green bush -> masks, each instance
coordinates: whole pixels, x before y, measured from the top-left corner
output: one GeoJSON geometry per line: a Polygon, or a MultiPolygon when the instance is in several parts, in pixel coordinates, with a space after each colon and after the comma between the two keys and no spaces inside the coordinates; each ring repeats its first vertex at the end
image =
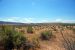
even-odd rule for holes
{"type": "Polygon", "coordinates": [[[12,50],[15,46],[16,49],[20,49],[21,45],[25,43],[26,42],[26,38],[24,37],[22,33],[15,31],[15,29],[11,26],[12,27],[6,26],[2,26],[2,31],[0,35],[2,38],[3,43],[4,41],[4,46],[5,50],[12,50]]]}
{"type": "Polygon", "coordinates": [[[22,33],[15,31],[13,35],[13,41],[14,45],[18,50],[21,46],[21,45],[25,43],[26,41],[26,37],[24,37],[22,33]]]}
{"type": "Polygon", "coordinates": [[[2,30],[1,28],[2,32],[1,31],[2,34],[0,35],[2,38],[2,42],[3,40],[5,50],[12,50],[14,48],[13,39],[13,27],[9,26],[2,26],[2,30]]]}
{"type": "Polygon", "coordinates": [[[28,26],[27,31],[27,33],[33,33],[33,28],[30,26],[28,26]]]}
{"type": "Polygon", "coordinates": [[[41,39],[44,40],[49,40],[52,36],[52,32],[50,31],[45,31],[41,33],[41,39]]]}

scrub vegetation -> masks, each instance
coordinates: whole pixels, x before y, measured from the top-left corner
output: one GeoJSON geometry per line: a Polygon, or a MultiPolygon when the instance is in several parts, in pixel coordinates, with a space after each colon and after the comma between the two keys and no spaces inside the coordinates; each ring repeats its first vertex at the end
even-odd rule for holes
{"type": "Polygon", "coordinates": [[[36,24],[22,25],[0,25],[0,50],[75,50],[75,24],[69,24],[63,23],[64,24],[59,23],[57,24],[53,24],[45,23],[47,24],[43,23],[39,23],[41,24],[36,24]]]}

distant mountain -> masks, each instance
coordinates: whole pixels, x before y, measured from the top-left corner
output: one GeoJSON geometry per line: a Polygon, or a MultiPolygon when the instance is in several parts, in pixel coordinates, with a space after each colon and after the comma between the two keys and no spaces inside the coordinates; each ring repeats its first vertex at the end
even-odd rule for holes
{"type": "Polygon", "coordinates": [[[24,23],[16,22],[12,22],[0,21],[0,25],[4,24],[5,25],[75,25],[75,23],[24,23]]]}
{"type": "Polygon", "coordinates": [[[0,26],[1,24],[10,25],[20,25],[25,24],[25,23],[13,22],[12,22],[0,21],[0,26]]]}

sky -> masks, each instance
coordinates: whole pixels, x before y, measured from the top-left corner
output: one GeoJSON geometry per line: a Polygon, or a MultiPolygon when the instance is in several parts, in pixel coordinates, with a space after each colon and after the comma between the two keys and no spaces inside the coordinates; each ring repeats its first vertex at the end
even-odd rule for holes
{"type": "Polygon", "coordinates": [[[49,22],[63,22],[66,23],[64,22],[69,23],[75,23],[75,0],[0,0],[0,21],[16,22],[29,23],[34,23],[49,22]]]}

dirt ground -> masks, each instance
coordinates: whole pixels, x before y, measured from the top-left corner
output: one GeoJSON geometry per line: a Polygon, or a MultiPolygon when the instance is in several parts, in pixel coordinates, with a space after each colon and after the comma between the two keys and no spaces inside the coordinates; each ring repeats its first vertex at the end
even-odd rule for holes
{"type": "MultiPolygon", "coordinates": [[[[66,42],[68,46],[69,44],[69,48],[71,48],[73,44],[72,44],[75,40],[75,30],[72,29],[75,29],[75,26],[69,26],[55,25],[41,25],[39,26],[32,26],[33,30],[33,31],[32,35],[31,33],[27,33],[27,25],[26,27],[16,28],[15,28],[18,32],[22,32],[25,34],[23,35],[27,37],[29,41],[32,41],[32,39],[38,39],[39,41],[40,46],[41,47],[36,50],[68,50],[66,44],[66,42]],[[45,40],[45,41],[40,40],[40,37],[39,39],[41,32],[43,32],[44,31],[52,31],[52,34],[55,36],[48,41],[45,40]],[[64,46],[65,46],[65,47],[64,48],[64,46]]],[[[74,47],[75,49],[75,45],[74,43],[74,47]]]]}
{"type": "Polygon", "coordinates": [[[73,31],[73,27],[75,30],[75,26],[70,27],[72,26],[65,26],[57,25],[53,25],[49,26],[51,25],[45,25],[47,26],[40,25],[42,26],[33,26],[33,32],[34,30],[33,34],[28,34],[26,31],[27,27],[23,27],[22,30],[24,30],[25,36],[30,40],[32,40],[34,38],[39,38],[41,32],[46,31],[52,31],[52,32],[54,36],[54,38],[50,39],[52,40],[46,41],[39,40],[40,44],[40,49],[37,50],[67,50],[64,46],[63,44],[66,39],[67,42],[67,40],[72,41],[70,40],[71,38],[73,42],[74,40],[75,42],[75,32],[73,31]],[[68,27],[68,28],[67,29],[67,27],[68,27]],[[69,30],[69,28],[70,28],[70,29],[69,30]],[[63,35],[62,36],[62,34],[63,34],[63,35]],[[64,37],[64,38],[63,39],[63,37],[64,37]],[[65,37],[65,40],[64,39],[65,37]]]}

